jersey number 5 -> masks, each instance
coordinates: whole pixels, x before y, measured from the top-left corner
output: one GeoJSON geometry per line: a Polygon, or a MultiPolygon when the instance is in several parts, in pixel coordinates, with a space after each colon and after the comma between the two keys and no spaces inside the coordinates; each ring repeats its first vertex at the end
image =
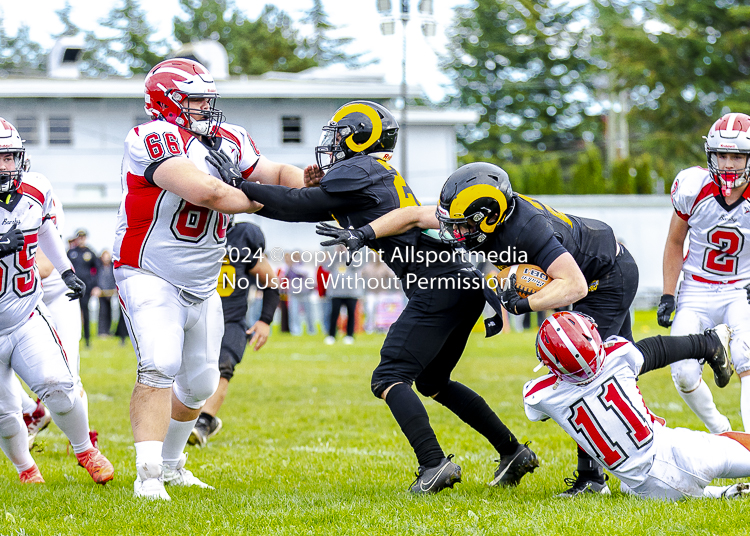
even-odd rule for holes
{"type": "MultiPolygon", "coordinates": [[[[38,234],[36,233],[25,235],[23,249],[14,255],[5,258],[6,260],[13,259],[13,261],[16,272],[12,278],[11,285],[14,292],[18,297],[23,297],[33,293],[37,287],[37,280],[34,268],[36,250],[38,243],[38,234]]],[[[8,271],[4,261],[0,261],[0,296],[3,296],[8,289],[8,283],[7,279],[8,271]]]]}
{"type": "MultiPolygon", "coordinates": [[[[618,443],[609,436],[607,432],[597,419],[595,413],[585,400],[581,399],[571,406],[572,415],[569,419],[574,428],[584,436],[596,453],[597,457],[610,469],[615,468],[627,459],[627,455],[618,443]]],[[[651,442],[654,432],[642,416],[634,407],[614,377],[603,384],[600,392],[597,398],[605,410],[613,411],[621,422],[631,442],[639,449],[651,442]]]]}
{"type": "Polygon", "coordinates": [[[704,252],[703,269],[711,273],[719,275],[733,275],[738,273],[738,255],[744,245],[744,237],[739,229],[721,226],[717,226],[708,231],[707,236],[707,241],[717,249],[707,248],[704,252]]]}

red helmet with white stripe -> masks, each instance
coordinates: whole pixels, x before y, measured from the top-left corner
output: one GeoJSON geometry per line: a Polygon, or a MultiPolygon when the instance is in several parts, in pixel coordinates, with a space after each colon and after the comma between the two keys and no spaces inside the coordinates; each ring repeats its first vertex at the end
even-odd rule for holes
{"type": "Polygon", "coordinates": [[[707,155],[709,173],[713,181],[723,189],[727,190],[741,186],[748,182],[750,175],[750,116],[740,113],[728,113],[714,123],[705,139],[705,151],[707,155]],[[718,164],[718,153],[732,153],[745,155],[746,160],[744,169],[734,170],[720,170],[718,164]]]}
{"type": "Polygon", "coordinates": [[[151,69],[145,80],[145,111],[155,118],[162,118],[171,123],[200,135],[214,136],[224,119],[223,113],[215,108],[216,99],[220,97],[218,93],[212,76],[204,66],[193,60],[182,58],[164,60],[151,69]],[[205,99],[209,99],[210,108],[206,110],[188,107],[188,99],[205,99]]]}
{"type": "Polygon", "coordinates": [[[9,193],[14,191],[20,186],[24,169],[25,159],[25,149],[23,145],[23,141],[18,132],[12,124],[4,119],[0,117],[0,156],[7,154],[12,155],[14,163],[14,169],[0,169],[0,193],[9,193]]]}
{"type": "Polygon", "coordinates": [[[556,313],[546,319],[539,330],[536,343],[537,357],[553,374],[563,381],[575,384],[584,384],[593,380],[600,370],[606,355],[602,340],[595,323],[591,317],[578,313],[565,311],[556,313]]]}

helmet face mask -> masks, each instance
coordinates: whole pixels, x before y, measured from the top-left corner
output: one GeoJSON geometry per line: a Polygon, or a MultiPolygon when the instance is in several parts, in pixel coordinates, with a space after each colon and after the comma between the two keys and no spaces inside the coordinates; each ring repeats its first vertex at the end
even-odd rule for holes
{"type": "Polygon", "coordinates": [[[0,158],[4,163],[2,167],[7,167],[8,156],[11,155],[14,166],[12,170],[8,169],[0,170],[0,194],[4,194],[11,193],[17,190],[21,183],[25,165],[25,149],[23,146],[23,141],[18,132],[13,125],[0,117],[0,158]]]}
{"type": "Polygon", "coordinates": [[[199,63],[192,60],[177,58],[164,61],[156,65],[148,74],[145,81],[145,111],[154,118],[160,118],[199,135],[214,137],[225,118],[221,110],[216,109],[216,100],[220,97],[216,90],[214,81],[207,69],[199,63]],[[195,107],[191,101],[200,101],[209,99],[209,108],[195,107]]]}
{"type": "Polygon", "coordinates": [[[540,328],[537,336],[536,345],[537,358],[556,376],[562,381],[579,385],[590,383],[600,372],[606,356],[606,352],[595,322],[591,317],[580,313],[564,311],[556,313],[546,319],[540,328]]]}
{"type": "Polygon", "coordinates": [[[513,213],[514,203],[510,182],[506,172],[493,164],[478,162],[462,166],[449,177],[442,189],[436,215],[440,225],[440,239],[454,247],[461,247],[468,251],[480,248],[488,244],[487,238],[513,213]]]}
{"type": "Polygon", "coordinates": [[[352,157],[358,154],[369,154],[386,160],[390,159],[395,148],[398,131],[398,124],[392,114],[384,107],[376,103],[368,101],[354,101],[343,106],[337,111],[327,125],[323,126],[319,144],[315,147],[316,160],[321,170],[327,170],[338,162],[352,157]]]}
{"type": "Polygon", "coordinates": [[[705,139],[704,147],[707,157],[709,173],[712,179],[721,189],[724,196],[729,195],[732,189],[745,185],[750,177],[750,115],[735,113],[731,113],[725,115],[714,123],[705,139]],[[739,154],[745,157],[744,166],[736,167],[732,169],[724,169],[719,164],[719,154],[739,154]]]}

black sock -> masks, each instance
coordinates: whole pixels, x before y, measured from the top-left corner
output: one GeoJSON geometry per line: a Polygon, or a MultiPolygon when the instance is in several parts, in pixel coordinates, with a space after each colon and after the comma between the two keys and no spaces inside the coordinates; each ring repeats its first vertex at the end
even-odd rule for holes
{"type": "Polygon", "coordinates": [[[438,402],[448,408],[462,420],[486,438],[498,452],[501,456],[511,454],[518,448],[518,442],[513,434],[493,411],[482,397],[466,386],[458,382],[451,381],[433,398],[438,402]]]}
{"type": "Polygon", "coordinates": [[[579,476],[578,478],[584,480],[593,480],[603,484],[604,480],[603,473],[601,466],[579,446],[577,450],[578,452],[578,457],[577,468],[579,476]]]}
{"type": "Polygon", "coordinates": [[[684,336],[656,336],[643,339],[634,344],[644,356],[644,362],[640,374],[664,367],[678,361],[686,359],[707,359],[714,355],[721,343],[717,335],[692,334],[684,336]]]}
{"type": "Polygon", "coordinates": [[[414,451],[420,466],[429,467],[437,466],[445,456],[430,425],[428,415],[422,403],[409,384],[400,383],[393,386],[388,393],[385,400],[393,415],[414,451]]]}

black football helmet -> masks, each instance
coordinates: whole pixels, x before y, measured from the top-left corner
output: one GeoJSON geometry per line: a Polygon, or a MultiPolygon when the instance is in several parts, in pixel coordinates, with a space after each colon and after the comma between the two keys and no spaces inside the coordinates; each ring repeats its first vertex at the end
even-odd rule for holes
{"type": "Polygon", "coordinates": [[[494,164],[483,162],[477,162],[462,166],[451,175],[443,186],[436,212],[436,216],[440,223],[440,237],[445,243],[468,250],[473,250],[485,243],[487,236],[495,231],[498,225],[504,222],[511,214],[515,205],[510,181],[506,172],[494,164]]]}
{"type": "Polygon", "coordinates": [[[376,156],[386,160],[390,159],[396,144],[399,125],[389,110],[379,104],[368,101],[353,101],[339,108],[327,125],[323,127],[319,145],[315,147],[316,160],[321,170],[326,170],[338,162],[352,157],[358,154],[366,154],[381,153],[376,156]]]}

